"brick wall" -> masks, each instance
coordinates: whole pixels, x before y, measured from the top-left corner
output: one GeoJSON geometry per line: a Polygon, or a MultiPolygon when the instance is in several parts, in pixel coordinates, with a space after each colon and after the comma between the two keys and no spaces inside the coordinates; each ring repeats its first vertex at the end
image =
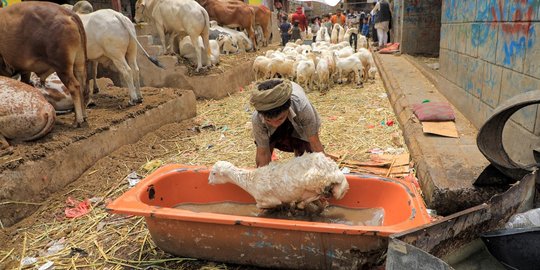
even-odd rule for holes
{"type": "MultiPolygon", "coordinates": [[[[540,41],[537,37],[537,31],[540,31],[540,0],[443,0],[440,48],[440,72],[456,89],[445,93],[461,111],[467,114],[476,127],[480,127],[498,104],[519,93],[540,89],[540,41]]],[[[530,149],[539,146],[540,120],[538,106],[530,106],[516,113],[509,127],[505,132],[505,146],[514,158],[524,162],[530,160],[530,149]]]]}
{"type": "Polygon", "coordinates": [[[392,40],[401,43],[401,52],[411,54],[433,54],[435,55],[439,53],[440,32],[441,24],[441,0],[403,0],[401,1],[392,1],[393,5],[392,40]]]}

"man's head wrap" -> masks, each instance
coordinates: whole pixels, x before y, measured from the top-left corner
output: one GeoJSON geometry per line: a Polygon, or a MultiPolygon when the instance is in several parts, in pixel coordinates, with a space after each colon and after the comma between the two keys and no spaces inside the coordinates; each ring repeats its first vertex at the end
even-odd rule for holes
{"type": "Polygon", "coordinates": [[[286,80],[268,80],[257,84],[255,88],[252,93],[250,101],[257,111],[267,111],[278,107],[286,103],[290,99],[292,92],[292,85],[290,81],[286,80]],[[271,87],[269,90],[269,86],[271,87]]]}

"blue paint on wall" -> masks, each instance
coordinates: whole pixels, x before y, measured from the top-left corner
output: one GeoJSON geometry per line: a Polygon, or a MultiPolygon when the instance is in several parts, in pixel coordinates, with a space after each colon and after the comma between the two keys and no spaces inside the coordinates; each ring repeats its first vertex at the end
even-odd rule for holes
{"type": "Polygon", "coordinates": [[[445,11],[444,13],[446,21],[447,22],[452,22],[456,21],[457,17],[457,13],[455,11],[458,7],[457,2],[459,1],[455,0],[444,0],[445,11]]]}
{"type": "Polygon", "coordinates": [[[524,57],[525,53],[525,47],[526,39],[525,37],[521,37],[517,39],[519,40],[511,40],[507,42],[504,43],[503,47],[504,57],[503,64],[506,66],[510,66],[512,62],[513,57],[524,57]]]}

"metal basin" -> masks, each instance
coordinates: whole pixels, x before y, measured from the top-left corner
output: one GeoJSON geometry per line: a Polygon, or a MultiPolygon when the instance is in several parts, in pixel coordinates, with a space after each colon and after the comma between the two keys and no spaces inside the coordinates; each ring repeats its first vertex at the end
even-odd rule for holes
{"type": "Polygon", "coordinates": [[[481,238],[487,247],[490,253],[508,269],[518,269],[522,270],[531,269],[539,269],[540,265],[540,227],[536,227],[532,228],[518,228],[497,230],[481,234],[481,238]]]}

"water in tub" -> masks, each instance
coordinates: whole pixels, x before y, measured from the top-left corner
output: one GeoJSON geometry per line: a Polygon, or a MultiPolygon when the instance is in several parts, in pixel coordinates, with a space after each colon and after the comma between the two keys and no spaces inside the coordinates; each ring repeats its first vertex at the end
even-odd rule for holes
{"type": "Polygon", "coordinates": [[[215,213],[233,215],[258,217],[284,219],[299,220],[318,222],[344,224],[354,226],[380,226],[383,224],[384,214],[384,208],[351,208],[332,205],[328,207],[319,215],[298,215],[292,216],[287,212],[270,212],[259,209],[253,204],[248,203],[226,202],[208,203],[204,204],[190,203],[182,203],[175,206],[174,208],[187,210],[195,212],[200,212],[215,213]]]}

